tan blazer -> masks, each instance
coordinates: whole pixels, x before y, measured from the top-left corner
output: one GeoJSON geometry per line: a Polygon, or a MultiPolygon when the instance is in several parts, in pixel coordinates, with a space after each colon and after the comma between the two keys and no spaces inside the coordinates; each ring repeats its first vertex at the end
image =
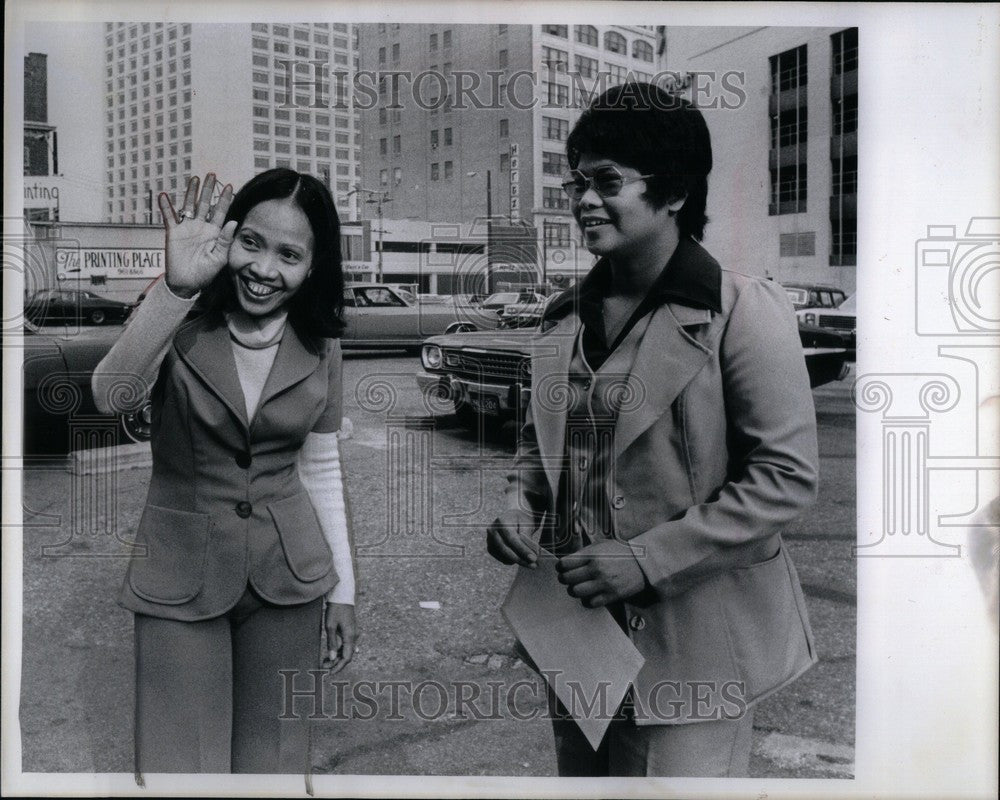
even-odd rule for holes
{"type": "Polygon", "coordinates": [[[341,352],[337,340],[314,340],[301,336],[288,324],[252,420],[248,421],[227,327],[221,314],[211,313],[182,324],[161,366],[153,392],[152,478],[136,538],[139,549],[131,560],[118,601],[133,612],[191,622],[220,615],[236,604],[249,583],[265,599],[280,605],[305,603],[327,593],[337,582],[331,553],[310,500],[298,477],[295,458],[308,432],[340,429],[341,352]]]}
{"type": "MultiPolygon", "coordinates": [[[[812,396],[793,310],[781,286],[733,272],[721,271],[722,314],[669,301],[653,311],[628,379],[630,400],[618,415],[615,430],[615,463],[606,483],[616,535],[630,544],[650,587],[625,603],[629,636],[646,660],[634,686],[638,724],[681,723],[731,714],[737,705],[752,704],[800,675],[817,660],[801,587],[778,532],[814,502],[817,483],[818,453],[812,396]]],[[[553,389],[567,373],[580,320],[575,310],[536,338],[532,366],[532,398],[507,491],[507,506],[553,515],[563,462],[567,392],[553,389]]],[[[703,268],[720,268],[699,246],[693,253],[703,268]]],[[[543,543],[558,532],[543,528],[543,543]]]]}

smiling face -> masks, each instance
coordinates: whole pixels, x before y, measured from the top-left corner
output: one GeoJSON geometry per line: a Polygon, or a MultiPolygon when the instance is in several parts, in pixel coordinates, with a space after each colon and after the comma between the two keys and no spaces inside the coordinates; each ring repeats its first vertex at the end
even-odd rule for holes
{"type": "Polygon", "coordinates": [[[279,200],[269,200],[258,204],[249,211],[237,232],[229,253],[229,264],[238,305],[246,314],[257,317],[270,315],[280,310],[301,287],[311,269],[314,246],[314,235],[306,214],[289,198],[279,200]]]}
{"type": "Polygon", "coordinates": [[[591,185],[579,200],[571,201],[572,211],[583,234],[584,244],[593,255],[615,259],[626,259],[652,247],[658,247],[673,231],[675,224],[666,205],[658,209],[651,205],[643,196],[647,186],[643,180],[628,181],[644,173],[610,159],[583,152],[575,168],[590,178],[599,167],[610,166],[616,168],[626,180],[619,193],[612,197],[601,197],[591,185]]]}

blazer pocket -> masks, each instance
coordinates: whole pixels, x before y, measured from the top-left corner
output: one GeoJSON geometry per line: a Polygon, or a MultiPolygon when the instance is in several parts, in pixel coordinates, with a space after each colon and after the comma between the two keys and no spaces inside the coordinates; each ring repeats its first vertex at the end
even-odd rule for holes
{"type": "Polygon", "coordinates": [[[267,508],[275,524],[286,560],[294,576],[304,582],[316,581],[328,574],[333,566],[331,551],[323,535],[320,523],[306,491],[302,491],[294,495],[268,504],[267,508]]]}
{"type": "Polygon", "coordinates": [[[129,571],[129,584],[137,596],[152,602],[171,605],[182,604],[194,598],[203,587],[210,521],[208,514],[185,511],[146,504],[137,531],[136,545],[147,547],[145,555],[133,556],[129,571]]]}
{"type": "Polygon", "coordinates": [[[806,627],[796,600],[797,580],[790,572],[786,554],[782,545],[775,555],[762,562],[730,570],[722,575],[721,596],[734,658],[746,684],[749,698],[787,680],[801,670],[803,656],[808,657],[806,627]]]}

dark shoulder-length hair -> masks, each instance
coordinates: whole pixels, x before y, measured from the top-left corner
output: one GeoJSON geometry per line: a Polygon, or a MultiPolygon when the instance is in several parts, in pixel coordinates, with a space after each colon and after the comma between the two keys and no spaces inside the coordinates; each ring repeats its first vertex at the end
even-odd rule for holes
{"type": "MultiPolygon", "coordinates": [[[[288,303],[289,319],[299,333],[318,338],[338,338],[343,330],[343,298],[344,282],[341,259],[339,218],[330,192],[324,184],[313,176],[285,168],[275,168],[256,175],[235,194],[225,221],[237,220],[239,229],[252,208],[265,201],[290,199],[302,210],[308,220],[314,236],[313,254],[310,273],[288,303]]],[[[202,292],[199,304],[203,310],[226,310],[236,307],[235,289],[229,270],[225,267],[202,292]]]]}
{"type": "Polygon", "coordinates": [[[567,139],[567,157],[571,167],[575,169],[583,153],[611,159],[621,164],[658,177],[647,179],[645,197],[654,207],[661,208],[669,202],[684,197],[685,201],[676,218],[679,231],[698,240],[703,238],[706,222],[707,178],[712,166],[712,152],[709,132],[701,112],[690,103],[652,84],[631,81],[603,92],[580,117],[567,139]]]}

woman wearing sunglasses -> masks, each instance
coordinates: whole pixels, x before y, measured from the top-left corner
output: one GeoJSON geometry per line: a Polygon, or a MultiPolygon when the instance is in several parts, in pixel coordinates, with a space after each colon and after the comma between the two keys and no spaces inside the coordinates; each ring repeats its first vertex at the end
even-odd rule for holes
{"type": "Polygon", "coordinates": [[[805,672],[817,659],[798,578],[779,535],[815,499],[818,457],[812,396],[792,308],[780,285],[723,268],[700,244],[706,223],[707,178],[713,164],[709,134],[700,111],[650,85],[633,83],[608,90],[582,115],[566,142],[571,170],[564,183],[585,247],[599,260],[584,279],[549,305],[533,363],[531,404],[508,485],[506,508],[488,529],[488,550],[500,562],[531,568],[543,548],[558,557],[557,573],[569,594],[588,608],[607,607],[643,657],[644,664],[596,753],[556,700],[551,701],[559,775],[740,776],[747,772],[754,704],[805,672]]]}

